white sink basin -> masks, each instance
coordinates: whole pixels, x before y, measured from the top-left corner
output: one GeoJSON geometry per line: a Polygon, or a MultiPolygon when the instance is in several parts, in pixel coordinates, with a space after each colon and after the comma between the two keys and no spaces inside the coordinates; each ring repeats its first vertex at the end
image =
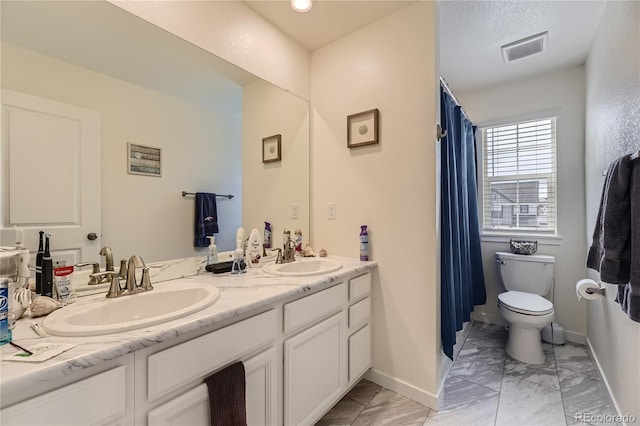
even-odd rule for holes
{"type": "Polygon", "coordinates": [[[269,274],[283,276],[308,276],[319,275],[333,272],[342,268],[342,264],[336,260],[325,258],[307,258],[284,264],[269,264],[263,267],[263,271],[269,274]]]}
{"type": "Polygon", "coordinates": [[[177,281],[160,288],[156,288],[151,291],[112,299],[103,298],[85,303],[81,301],[53,312],[44,321],[43,326],[49,334],[61,336],[87,336],[107,334],[121,332],[162,323],[179,317],[183,317],[199,311],[211,305],[217,301],[220,295],[219,290],[214,286],[197,283],[190,281],[177,281]]]}

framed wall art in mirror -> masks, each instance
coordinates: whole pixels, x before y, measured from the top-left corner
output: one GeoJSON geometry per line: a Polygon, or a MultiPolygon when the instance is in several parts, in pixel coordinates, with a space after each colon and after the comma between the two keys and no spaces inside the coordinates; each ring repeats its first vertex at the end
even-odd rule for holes
{"type": "Polygon", "coordinates": [[[145,175],[149,176],[162,177],[161,164],[161,148],[152,147],[140,145],[129,142],[127,144],[127,170],[129,174],[145,175]]]}
{"type": "Polygon", "coordinates": [[[281,134],[270,136],[262,139],[263,147],[262,163],[268,163],[281,161],[281,134]]]}

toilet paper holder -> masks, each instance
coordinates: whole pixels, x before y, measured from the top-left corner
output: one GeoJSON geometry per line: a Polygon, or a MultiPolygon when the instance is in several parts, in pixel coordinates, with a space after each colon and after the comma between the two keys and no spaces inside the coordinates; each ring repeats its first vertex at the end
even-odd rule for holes
{"type": "Polygon", "coordinates": [[[600,294],[601,296],[605,296],[606,294],[606,289],[603,287],[597,289],[591,288],[586,289],[586,292],[590,294],[600,294]]]}

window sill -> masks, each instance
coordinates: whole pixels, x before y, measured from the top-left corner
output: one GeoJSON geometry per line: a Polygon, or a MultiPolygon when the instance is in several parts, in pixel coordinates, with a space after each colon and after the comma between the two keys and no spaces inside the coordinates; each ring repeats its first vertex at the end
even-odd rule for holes
{"type": "Polygon", "coordinates": [[[504,242],[508,243],[511,239],[526,240],[532,240],[537,241],[539,245],[561,245],[563,238],[560,236],[543,235],[527,234],[495,234],[485,233],[480,235],[481,241],[484,242],[504,242]]]}

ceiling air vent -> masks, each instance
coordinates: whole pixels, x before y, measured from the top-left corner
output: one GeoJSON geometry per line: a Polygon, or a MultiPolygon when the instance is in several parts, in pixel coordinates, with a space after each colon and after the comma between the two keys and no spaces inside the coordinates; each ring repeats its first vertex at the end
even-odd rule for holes
{"type": "Polygon", "coordinates": [[[548,43],[548,32],[544,32],[501,46],[502,56],[505,62],[510,62],[543,52],[546,48],[548,43]]]}

